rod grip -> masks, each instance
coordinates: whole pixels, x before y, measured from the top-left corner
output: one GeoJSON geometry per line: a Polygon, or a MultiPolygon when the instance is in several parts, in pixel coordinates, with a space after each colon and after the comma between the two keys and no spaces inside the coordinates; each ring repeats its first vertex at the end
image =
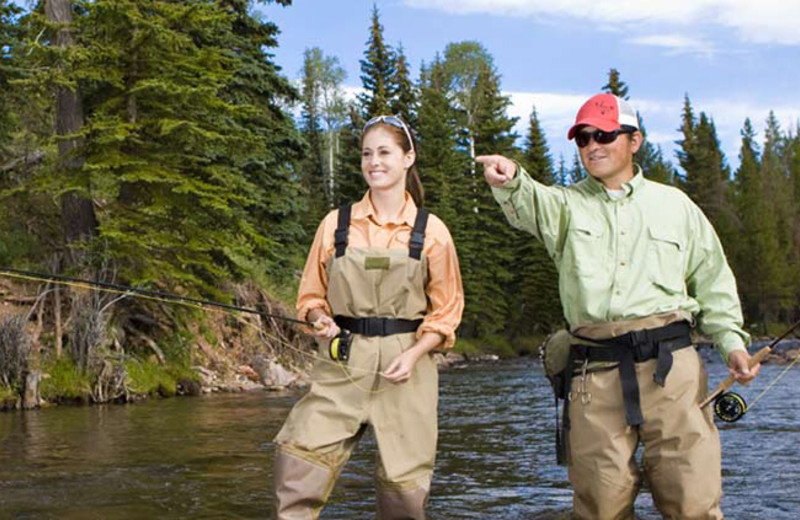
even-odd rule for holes
{"type": "MultiPolygon", "coordinates": [[[[700,408],[703,408],[715,400],[718,396],[732,387],[736,380],[733,375],[730,375],[722,381],[714,390],[706,396],[700,404],[700,408]]],[[[772,349],[770,346],[765,346],[749,358],[748,365],[750,369],[757,364],[761,362],[772,349]]]]}

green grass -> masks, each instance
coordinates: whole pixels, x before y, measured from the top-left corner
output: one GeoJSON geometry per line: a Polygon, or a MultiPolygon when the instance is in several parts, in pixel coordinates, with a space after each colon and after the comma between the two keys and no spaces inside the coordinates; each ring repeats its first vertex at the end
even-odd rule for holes
{"type": "Polygon", "coordinates": [[[168,363],[164,365],[138,359],[132,358],[124,361],[128,375],[128,383],[130,388],[134,393],[151,396],[158,396],[167,397],[176,395],[180,385],[184,385],[188,382],[198,382],[198,375],[190,368],[181,364],[168,363]]]}
{"type": "Polygon", "coordinates": [[[131,390],[138,394],[153,396],[159,395],[164,396],[174,396],[177,392],[177,380],[169,372],[166,367],[158,364],[133,358],[125,361],[125,365],[128,376],[128,383],[131,390]]]}
{"type": "Polygon", "coordinates": [[[39,391],[42,397],[48,401],[78,400],[88,402],[90,393],[91,384],[88,375],[82,373],[75,364],[67,355],[60,359],[47,362],[42,366],[42,371],[50,376],[41,380],[39,391]]]}
{"type": "Polygon", "coordinates": [[[18,392],[14,389],[0,384],[0,410],[7,409],[11,409],[14,407],[19,396],[18,392]]]}

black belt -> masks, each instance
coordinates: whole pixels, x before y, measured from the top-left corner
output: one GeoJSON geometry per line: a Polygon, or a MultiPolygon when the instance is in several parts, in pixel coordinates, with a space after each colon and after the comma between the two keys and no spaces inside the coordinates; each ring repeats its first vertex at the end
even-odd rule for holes
{"type": "Polygon", "coordinates": [[[423,319],[410,320],[398,318],[374,317],[355,318],[346,316],[336,315],[333,319],[339,327],[346,329],[352,333],[367,336],[386,336],[395,334],[415,332],[422,323],[423,319]]]}
{"type": "MultiPolygon", "coordinates": [[[[634,364],[652,359],[657,359],[656,369],[653,378],[659,386],[664,387],[666,378],[672,367],[673,361],[672,352],[692,345],[690,324],[686,320],[657,328],[633,331],[620,336],[599,340],[575,336],[581,339],[604,346],[573,345],[570,350],[567,367],[573,371],[576,363],[601,362],[618,362],[627,424],[633,426],[638,426],[644,423],[640,405],[640,395],[634,364]]],[[[564,397],[562,438],[557,438],[558,447],[566,451],[566,433],[569,429],[569,393],[571,389],[571,383],[567,383],[564,397]]],[[[565,460],[565,453],[558,453],[559,461],[565,460]]]]}

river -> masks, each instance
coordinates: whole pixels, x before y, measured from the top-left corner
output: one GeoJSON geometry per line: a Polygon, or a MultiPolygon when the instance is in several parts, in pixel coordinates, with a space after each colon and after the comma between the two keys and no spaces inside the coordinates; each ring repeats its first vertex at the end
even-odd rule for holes
{"type": "MultiPolygon", "coordinates": [[[[136,404],[76,407],[65,406],[30,412],[0,414],[0,518],[115,519],[162,518],[269,518],[271,505],[269,492],[273,447],[270,441],[300,393],[253,393],[156,400],[136,404]]],[[[537,363],[530,359],[447,371],[441,374],[440,431],[438,458],[429,512],[430,519],[545,519],[566,517],[570,509],[571,495],[564,468],[556,466],[553,442],[554,411],[550,391],[537,363]]],[[[800,385],[800,369],[793,369],[738,424],[720,424],[723,447],[723,508],[728,518],[800,519],[800,416],[794,392],[800,385]]],[[[358,519],[374,517],[374,493],[370,476],[374,467],[374,442],[367,434],[345,470],[322,517],[326,519],[358,519]]],[[[751,400],[783,367],[765,366],[755,383],[739,392],[751,400]]],[[[637,499],[637,513],[641,519],[660,518],[646,492],[637,499]]],[[[713,385],[725,375],[719,361],[708,365],[713,385]]]]}

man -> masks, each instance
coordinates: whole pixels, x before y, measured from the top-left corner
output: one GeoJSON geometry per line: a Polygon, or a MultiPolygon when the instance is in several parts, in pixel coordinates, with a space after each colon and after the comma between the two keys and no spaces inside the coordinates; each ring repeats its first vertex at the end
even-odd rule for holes
{"type": "Polygon", "coordinates": [[[580,109],[567,137],[575,141],[588,178],[567,187],[547,187],[535,181],[516,163],[502,156],[479,156],[476,160],[484,165],[485,178],[511,225],[529,232],[542,241],[558,268],[563,310],[572,334],[565,404],[566,447],[575,516],[588,519],[634,518],[633,503],[642,482],[634,456],[639,442],[644,445],[643,468],[656,506],[666,519],[720,518],[721,470],[719,436],[710,410],[697,406],[706,391],[706,374],[689,337],[690,324],[711,337],[732,373],[742,384],[754,378],[758,368],[748,369],[747,335],[742,329],[742,317],[734,279],[715,231],[700,209],[680,190],[647,180],[633,158],[643,141],[635,111],[623,100],[607,93],[591,97],[580,109]]]}

